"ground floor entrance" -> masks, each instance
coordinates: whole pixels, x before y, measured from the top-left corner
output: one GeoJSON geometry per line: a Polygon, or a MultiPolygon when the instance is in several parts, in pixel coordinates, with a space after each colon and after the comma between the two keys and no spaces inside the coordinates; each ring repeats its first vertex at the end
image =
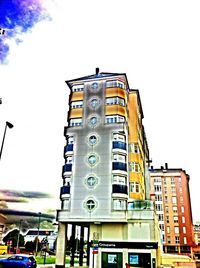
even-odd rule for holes
{"type": "MultiPolygon", "coordinates": [[[[128,260],[125,264],[123,258],[123,254],[124,253],[116,252],[102,252],[101,255],[101,268],[121,268],[125,266],[127,262],[127,264],[131,266],[131,267],[150,268],[155,268],[154,262],[152,258],[151,260],[151,254],[149,253],[142,253],[136,252],[132,251],[134,252],[129,252],[128,255],[128,260]]],[[[127,259],[127,258],[124,258],[125,259],[127,259]]]]}
{"type": "Polygon", "coordinates": [[[112,252],[108,253],[110,252],[102,252],[102,263],[101,267],[104,268],[119,268],[123,267],[123,261],[122,263],[123,258],[122,257],[122,253],[112,252]]]}

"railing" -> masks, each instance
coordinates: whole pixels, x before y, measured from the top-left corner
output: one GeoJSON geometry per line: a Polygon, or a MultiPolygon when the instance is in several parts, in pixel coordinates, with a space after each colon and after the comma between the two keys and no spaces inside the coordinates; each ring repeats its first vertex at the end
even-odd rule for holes
{"type": "Polygon", "coordinates": [[[63,167],[63,174],[64,172],[68,172],[72,171],[72,164],[65,164],[63,167]]]}
{"type": "Polygon", "coordinates": [[[127,164],[122,162],[113,162],[112,165],[112,169],[114,170],[118,170],[127,171],[127,164]]]}
{"type": "Polygon", "coordinates": [[[112,193],[129,194],[128,193],[128,189],[127,185],[117,184],[113,184],[112,187],[112,193]]]}
{"type": "Polygon", "coordinates": [[[73,144],[67,144],[64,148],[64,153],[65,153],[69,151],[73,151],[73,144]]]}
{"type": "Polygon", "coordinates": [[[126,143],[119,141],[113,141],[113,149],[119,149],[126,150],[126,143]]]}
{"type": "Polygon", "coordinates": [[[66,185],[68,186],[62,186],[60,189],[60,195],[62,196],[64,194],[70,194],[70,186],[66,185]]]}
{"type": "Polygon", "coordinates": [[[141,209],[154,210],[154,202],[150,200],[135,200],[133,201],[128,203],[128,210],[136,210],[141,209]]]}

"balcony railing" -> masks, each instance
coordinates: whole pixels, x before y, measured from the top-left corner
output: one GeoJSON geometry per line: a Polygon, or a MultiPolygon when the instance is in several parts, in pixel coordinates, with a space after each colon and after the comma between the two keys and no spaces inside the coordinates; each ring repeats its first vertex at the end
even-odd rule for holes
{"type": "Polygon", "coordinates": [[[64,148],[64,153],[71,151],[73,151],[73,144],[67,144],[64,148]]]}
{"type": "Polygon", "coordinates": [[[71,172],[72,170],[72,164],[65,164],[63,167],[63,173],[66,172],[71,172]]]}
{"type": "Polygon", "coordinates": [[[113,184],[112,187],[112,193],[126,194],[127,196],[128,192],[128,188],[127,185],[117,184],[113,184]]]}
{"type": "Polygon", "coordinates": [[[64,194],[70,194],[70,186],[66,185],[68,186],[62,186],[60,189],[60,196],[62,196],[64,194]]]}
{"type": "Polygon", "coordinates": [[[126,143],[119,141],[113,141],[113,149],[117,149],[126,150],[126,143]]]}
{"type": "Polygon", "coordinates": [[[154,202],[150,200],[135,200],[128,203],[128,210],[139,210],[141,209],[154,210],[154,202]]]}
{"type": "Polygon", "coordinates": [[[127,171],[127,164],[122,162],[113,162],[112,165],[112,169],[114,170],[118,170],[127,171]]]}

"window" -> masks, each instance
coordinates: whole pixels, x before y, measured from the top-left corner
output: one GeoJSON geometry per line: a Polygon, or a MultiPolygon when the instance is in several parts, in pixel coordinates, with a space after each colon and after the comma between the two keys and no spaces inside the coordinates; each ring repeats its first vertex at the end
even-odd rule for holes
{"type": "Polygon", "coordinates": [[[75,119],[70,119],[69,124],[70,127],[79,126],[83,125],[82,124],[82,118],[73,118],[75,119]]]}
{"type": "Polygon", "coordinates": [[[165,208],[166,213],[170,212],[169,211],[169,209],[167,205],[165,208]]]}
{"type": "Polygon", "coordinates": [[[179,227],[174,227],[174,231],[176,235],[177,234],[179,233],[179,227]]]}
{"type": "Polygon", "coordinates": [[[164,200],[167,204],[168,200],[168,196],[164,196],[164,200]]]}
{"type": "Polygon", "coordinates": [[[130,192],[136,193],[139,193],[140,191],[140,184],[137,182],[131,182],[129,187],[130,189],[129,188],[130,192]]]}
{"type": "Polygon", "coordinates": [[[89,121],[90,125],[94,126],[95,125],[97,124],[97,117],[94,116],[90,118],[89,121]]]}
{"type": "Polygon", "coordinates": [[[86,180],[86,184],[90,187],[94,187],[97,183],[97,178],[93,176],[89,176],[86,180]]]}
{"type": "Polygon", "coordinates": [[[186,234],[186,227],[184,225],[183,229],[183,233],[186,234]]]}
{"type": "Polygon", "coordinates": [[[185,223],[185,218],[186,217],[182,216],[182,223],[185,223]]]}
{"type": "Polygon", "coordinates": [[[107,124],[111,124],[116,123],[125,122],[125,118],[122,116],[117,115],[113,115],[111,116],[106,116],[105,119],[105,123],[107,124]]]}
{"type": "Polygon", "coordinates": [[[89,144],[91,145],[95,145],[97,143],[97,139],[96,135],[91,135],[89,138],[89,144]]]}
{"type": "Polygon", "coordinates": [[[184,206],[181,206],[181,212],[184,213],[184,206]]]}
{"type": "Polygon", "coordinates": [[[90,103],[90,104],[93,109],[97,108],[100,103],[100,100],[96,98],[95,98],[91,100],[90,103]]]}
{"type": "Polygon", "coordinates": [[[140,171],[140,167],[139,163],[135,162],[130,162],[129,165],[129,171],[131,172],[135,172],[139,173],[140,171]]]}
{"type": "Polygon", "coordinates": [[[126,210],[126,201],[122,199],[113,199],[113,209],[116,210],[126,210]]]}
{"type": "Polygon", "coordinates": [[[180,237],[179,236],[175,236],[175,243],[178,244],[180,243],[180,237]]]}
{"type": "Polygon", "coordinates": [[[63,180],[63,185],[66,186],[70,184],[71,182],[71,176],[66,176],[63,180]]]}
{"type": "Polygon", "coordinates": [[[180,196],[180,202],[183,203],[183,196],[180,196]]]}
{"type": "Polygon", "coordinates": [[[125,136],[122,134],[117,133],[113,133],[113,140],[118,141],[125,142],[125,136]]]}
{"type": "Polygon", "coordinates": [[[107,81],[106,83],[106,87],[114,87],[125,88],[125,84],[122,82],[118,80],[110,80],[112,81],[107,81]]]}
{"type": "Polygon", "coordinates": [[[86,201],[86,206],[89,211],[95,210],[94,209],[96,206],[96,202],[92,199],[90,199],[86,201]]]}
{"type": "Polygon", "coordinates": [[[63,210],[69,210],[70,206],[70,202],[69,199],[63,200],[63,204],[62,202],[63,206],[63,210]]]}
{"type": "Polygon", "coordinates": [[[117,175],[113,175],[113,184],[119,184],[126,185],[126,182],[127,180],[125,176],[117,175]]]}
{"type": "Polygon", "coordinates": [[[74,85],[72,88],[72,92],[76,92],[83,91],[84,87],[84,85],[74,85]]]}
{"type": "Polygon", "coordinates": [[[167,194],[168,192],[167,191],[167,187],[164,187],[164,193],[167,194]]]}
{"type": "Polygon", "coordinates": [[[162,192],[162,186],[160,185],[154,185],[154,191],[157,192],[162,192]]]}
{"type": "Polygon", "coordinates": [[[72,108],[70,109],[81,108],[83,107],[83,101],[82,100],[80,101],[75,101],[71,102],[70,107],[72,108]]]}
{"type": "Polygon", "coordinates": [[[155,204],[155,209],[158,211],[163,211],[163,207],[162,204],[155,204]]]}
{"type": "Polygon", "coordinates": [[[138,154],[140,153],[139,147],[137,143],[133,143],[129,144],[129,152],[135,153],[138,154]]]}
{"type": "Polygon", "coordinates": [[[94,155],[90,155],[88,158],[88,161],[91,166],[95,165],[97,162],[97,156],[93,154],[94,155]]]}
{"type": "Polygon", "coordinates": [[[172,217],[174,218],[174,223],[178,223],[178,217],[176,216],[172,217]]]}
{"type": "Polygon", "coordinates": [[[175,184],[175,178],[172,177],[171,180],[171,184],[175,184]]]}
{"type": "Polygon", "coordinates": [[[167,233],[170,233],[170,228],[171,227],[167,226],[167,233]]]}
{"type": "Polygon", "coordinates": [[[166,219],[166,223],[169,223],[169,216],[167,214],[166,219]]]}
{"type": "Polygon", "coordinates": [[[184,237],[184,244],[187,244],[187,239],[188,238],[184,237]]]}
{"type": "Polygon", "coordinates": [[[67,144],[73,144],[74,143],[74,139],[73,136],[68,136],[67,139],[67,144]]]}
{"type": "Polygon", "coordinates": [[[155,194],[155,201],[162,201],[162,195],[158,194],[155,194]]]}
{"type": "Polygon", "coordinates": [[[172,203],[175,204],[177,203],[177,198],[174,196],[172,196],[172,203]]]}
{"type": "Polygon", "coordinates": [[[176,193],[176,189],[175,186],[171,186],[171,191],[172,193],[176,193]]]}
{"type": "Polygon", "coordinates": [[[158,214],[158,220],[160,221],[164,221],[164,215],[162,214],[158,214]]]}
{"type": "Polygon", "coordinates": [[[155,177],[154,179],[154,183],[157,183],[162,181],[161,177],[155,177]]]}
{"type": "Polygon", "coordinates": [[[118,105],[125,106],[125,100],[123,98],[117,97],[108,97],[110,98],[106,98],[106,105],[118,105]]]}
{"type": "Polygon", "coordinates": [[[95,82],[93,83],[92,83],[91,87],[95,92],[98,88],[98,84],[99,83],[95,82]]]}
{"type": "Polygon", "coordinates": [[[171,243],[171,239],[169,235],[167,238],[167,243],[170,244],[171,243]]]}
{"type": "Polygon", "coordinates": [[[66,158],[66,162],[64,163],[68,164],[71,164],[73,161],[73,157],[71,156],[67,156],[66,158]]]}
{"type": "Polygon", "coordinates": [[[126,156],[122,154],[116,154],[118,153],[114,154],[113,155],[113,162],[121,162],[126,163],[126,156]]]}
{"type": "Polygon", "coordinates": [[[159,224],[159,227],[161,231],[164,231],[164,224],[159,224]]]}
{"type": "Polygon", "coordinates": [[[172,208],[174,213],[175,213],[179,210],[177,210],[177,206],[173,206],[173,208],[172,208]]]}

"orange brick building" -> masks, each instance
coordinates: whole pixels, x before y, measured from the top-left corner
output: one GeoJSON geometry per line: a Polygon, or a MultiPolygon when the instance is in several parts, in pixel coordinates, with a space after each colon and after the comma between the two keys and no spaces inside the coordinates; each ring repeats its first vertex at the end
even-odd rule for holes
{"type": "Polygon", "coordinates": [[[155,200],[156,214],[157,212],[163,245],[163,249],[165,253],[175,253],[188,255],[193,257],[193,251],[192,249],[195,245],[194,241],[194,237],[191,206],[190,198],[189,181],[190,177],[183,169],[179,168],[168,168],[167,162],[165,166],[158,169],[151,168],[150,172],[151,178],[151,195],[155,200]]]}

